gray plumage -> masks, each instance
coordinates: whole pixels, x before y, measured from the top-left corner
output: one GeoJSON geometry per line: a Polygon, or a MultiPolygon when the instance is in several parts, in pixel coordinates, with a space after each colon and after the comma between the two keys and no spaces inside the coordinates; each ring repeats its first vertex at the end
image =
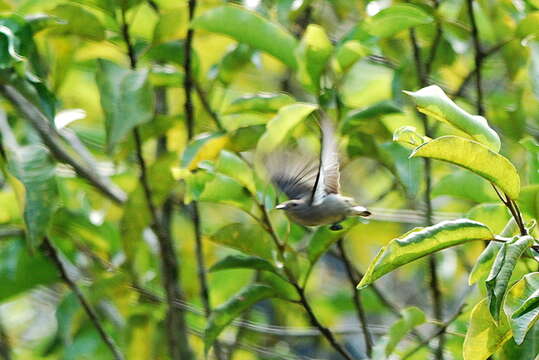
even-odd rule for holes
{"type": "Polygon", "coordinates": [[[297,223],[308,226],[315,226],[329,224],[333,224],[332,229],[336,230],[340,227],[338,223],[349,216],[359,216],[366,217],[371,214],[367,209],[355,203],[355,199],[340,195],[340,178],[338,148],[333,125],[328,118],[324,117],[320,120],[321,138],[321,146],[320,155],[318,160],[306,155],[295,152],[283,152],[271,155],[266,164],[271,180],[282,192],[286,194],[289,200],[276,206],[276,209],[284,210],[289,219],[297,223]]]}

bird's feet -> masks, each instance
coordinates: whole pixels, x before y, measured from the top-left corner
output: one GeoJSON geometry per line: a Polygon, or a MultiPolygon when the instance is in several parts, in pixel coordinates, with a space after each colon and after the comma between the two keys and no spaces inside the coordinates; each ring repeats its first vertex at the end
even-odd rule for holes
{"type": "Polygon", "coordinates": [[[343,229],[343,226],[338,223],[337,223],[330,225],[330,230],[334,231],[338,231],[343,229]]]}

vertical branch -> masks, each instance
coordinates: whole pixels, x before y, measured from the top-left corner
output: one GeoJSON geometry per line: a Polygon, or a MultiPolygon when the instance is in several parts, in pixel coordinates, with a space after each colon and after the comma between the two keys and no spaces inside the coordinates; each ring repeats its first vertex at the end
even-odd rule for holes
{"type": "Polygon", "coordinates": [[[473,10],[473,0],[467,0],[468,15],[470,19],[472,34],[472,38],[474,46],[475,51],[475,55],[474,59],[475,63],[475,72],[476,88],[477,96],[476,105],[478,114],[482,116],[485,114],[484,107],[483,99],[482,78],[482,65],[485,55],[482,49],[479,37],[478,29],[476,21],[473,10]]]}
{"type": "MultiPolygon", "coordinates": [[[[195,123],[192,92],[195,86],[197,91],[202,92],[201,88],[196,86],[196,82],[193,78],[191,62],[192,58],[192,44],[195,30],[189,27],[187,33],[184,45],[184,70],[185,74],[183,83],[185,95],[184,110],[186,122],[188,142],[195,136],[195,123]]],[[[209,318],[211,311],[209,288],[206,273],[206,269],[204,259],[204,251],[200,226],[200,214],[197,202],[192,202],[190,207],[193,224],[195,232],[195,246],[197,262],[197,270],[200,287],[200,294],[203,304],[206,318],[209,318]]],[[[188,17],[190,23],[193,19],[196,7],[196,0],[188,0],[188,17]]],[[[224,358],[220,344],[216,342],[213,348],[217,359],[220,360],[224,358]]]]}
{"type": "MultiPolygon", "coordinates": [[[[192,98],[191,94],[193,86],[192,71],[191,67],[192,57],[192,43],[194,35],[194,28],[189,27],[187,31],[184,47],[184,68],[185,74],[183,83],[185,94],[185,101],[184,105],[185,117],[187,124],[187,129],[188,139],[192,139],[194,135],[194,118],[192,98]]],[[[188,0],[188,19],[190,24],[193,18],[196,6],[196,0],[188,0]]]]}
{"type": "Polygon", "coordinates": [[[97,330],[99,335],[111,352],[115,360],[122,360],[125,358],[114,342],[114,341],[105,331],[95,311],[91,306],[79,288],[69,276],[62,262],[56,249],[51,243],[49,239],[45,236],[43,243],[43,248],[45,253],[52,261],[58,270],[62,279],[75,294],[83,307],[86,313],[97,330]]]}
{"type": "MultiPolygon", "coordinates": [[[[170,229],[170,220],[171,211],[167,206],[171,208],[172,204],[169,202],[165,202],[165,214],[164,221],[160,220],[156,204],[154,202],[148,176],[147,166],[143,156],[142,147],[142,141],[139,129],[135,127],[133,131],[133,136],[135,144],[136,157],[140,168],[140,182],[142,186],[151,219],[151,228],[155,234],[158,240],[161,257],[161,271],[163,286],[165,290],[167,303],[166,328],[166,334],[170,355],[173,360],[181,360],[192,359],[192,355],[187,336],[187,326],[185,320],[184,312],[174,308],[174,302],[178,300],[183,300],[183,295],[179,285],[180,271],[176,253],[169,229],[170,229]]],[[[129,33],[129,26],[126,20],[125,8],[121,10],[121,26],[123,38],[126,45],[131,69],[135,70],[137,66],[137,60],[133,45],[129,33]]]]}
{"type": "MultiPolygon", "coordinates": [[[[443,305],[437,270],[437,262],[434,254],[429,257],[429,266],[430,280],[429,284],[433,306],[433,316],[440,321],[443,317],[443,305]]],[[[432,184],[432,176],[431,161],[428,157],[424,159],[425,169],[425,173],[424,178],[425,184],[424,201],[426,206],[425,217],[425,221],[426,225],[433,225],[433,216],[431,192],[432,184]]],[[[428,74],[424,72],[422,63],[420,50],[416,38],[414,29],[412,28],[409,33],[416,67],[418,82],[421,88],[427,85],[428,74]]],[[[444,336],[442,332],[439,336],[438,345],[435,352],[435,356],[437,360],[443,360],[444,336]]],[[[426,115],[420,114],[426,136],[432,137],[431,131],[426,115]]]]}
{"type": "Polygon", "coordinates": [[[372,337],[368,328],[366,316],[364,308],[361,299],[360,295],[360,291],[356,288],[356,284],[359,283],[360,279],[356,278],[350,261],[346,254],[343,243],[342,239],[337,240],[337,247],[339,251],[341,259],[344,263],[348,279],[351,287],[353,300],[356,310],[359,322],[362,328],[364,340],[366,347],[368,357],[371,357],[372,353],[373,342],[372,337]]]}

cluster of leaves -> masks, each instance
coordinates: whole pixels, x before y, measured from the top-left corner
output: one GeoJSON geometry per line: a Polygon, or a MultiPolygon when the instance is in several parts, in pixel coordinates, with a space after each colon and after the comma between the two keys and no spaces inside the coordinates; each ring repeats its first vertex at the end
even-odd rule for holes
{"type": "MultiPolygon", "coordinates": [[[[408,273],[394,269],[457,244],[479,257],[458,253],[462,263],[475,262],[468,281],[482,286],[465,300],[473,305],[444,325],[467,337],[452,336],[442,350],[463,359],[485,359],[495,353],[501,359],[536,356],[539,312],[537,258],[538,144],[525,136],[539,114],[537,22],[539,5],[531,0],[520,6],[505,2],[500,9],[482,1],[419,1],[390,4],[379,1],[264,1],[252,6],[200,1],[194,18],[189,21],[195,2],[123,0],[57,0],[49,2],[0,1],[0,40],[1,146],[0,237],[7,239],[0,244],[0,302],[24,298],[39,285],[55,290],[56,323],[37,345],[24,343],[21,325],[8,327],[16,351],[29,358],[37,354],[51,358],[110,357],[110,344],[130,359],[197,358],[210,354],[222,360],[224,344],[230,357],[255,358],[288,358],[301,355],[386,358],[394,354],[421,359],[429,354],[413,350],[426,344],[416,327],[435,321],[417,307],[396,310],[385,294],[407,293],[406,303],[424,306],[421,264],[408,273]],[[342,184],[359,199],[368,200],[378,208],[391,207],[389,219],[409,224],[429,221],[405,208],[414,206],[420,192],[440,198],[436,210],[468,212],[467,217],[411,230],[398,237],[408,227],[347,219],[342,230],[306,229],[290,222],[273,207],[278,196],[268,183],[261,165],[263,155],[290,143],[304,151],[318,152],[318,136],[313,111],[326,111],[336,121],[347,151],[342,184]],[[471,115],[467,81],[482,69],[470,54],[476,31],[491,50],[480,50],[475,60],[495,55],[504,71],[491,71],[483,78],[487,118],[471,115]],[[288,326],[309,325],[329,342],[322,347],[316,339],[281,341],[267,338],[276,321],[288,326]],[[48,238],[58,250],[68,274],[81,286],[80,294],[53,287],[62,273],[41,246],[48,238]],[[358,347],[355,335],[336,340],[330,326],[339,324],[355,312],[363,323],[363,342],[358,347]],[[353,287],[360,277],[361,295],[343,292],[340,285],[348,280],[330,256],[337,241],[353,287]],[[369,320],[391,323],[395,312],[398,318],[370,350],[369,320]],[[408,105],[406,92],[434,125],[432,133],[417,130],[422,120],[408,105]],[[89,310],[78,303],[82,295],[97,309],[102,328],[88,320],[89,310]],[[235,343],[227,340],[233,326],[250,325],[239,316],[250,316],[253,333],[237,332],[235,343]],[[375,288],[373,282],[389,272],[403,286],[375,288]],[[187,326],[180,332],[169,328],[171,313],[181,314],[187,326]],[[432,81],[441,84],[459,99],[456,104],[437,86],[423,86],[432,81]],[[178,357],[174,338],[183,338],[194,350],[182,348],[178,357]],[[526,186],[509,158],[528,171],[526,186]],[[168,253],[162,242],[169,235],[178,254],[168,253]],[[393,238],[367,266],[371,251],[393,238]],[[170,298],[170,287],[181,286],[181,298],[170,298]],[[212,263],[207,281],[203,275],[205,262],[212,263]],[[199,302],[206,306],[206,318],[196,311],[199,302]],[[169,254],[178,259],[179,267],[165,260],[169,254]],[[422,158],[442,160],[426,167],[422,158]],[[187,28],[196,33],[193,46],[187,28]],[[354,266],[367,269],[362,278],[354,266]],[[470,12],[477,17],[477,25],[468,19],[470,12]],[[267,348],[248,346],[250,340],[267,348]],[[473,246],[489,242],[484,250],[473,246]],[[435,186],[422,186],[425,178],[435,186]]],[[[450,275],[443,280],[442,297],[453,303],[464,290],[452,279],[461,271],[451,263],[450,275]]],[[[450,253],[437,254],[451,260],[450,253]]]]}

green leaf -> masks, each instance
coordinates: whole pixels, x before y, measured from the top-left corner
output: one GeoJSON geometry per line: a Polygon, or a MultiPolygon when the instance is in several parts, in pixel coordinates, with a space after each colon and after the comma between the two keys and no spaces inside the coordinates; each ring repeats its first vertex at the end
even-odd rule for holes
{"type": "Polygon", "coordinates": [[[500,249],[494,261],[492,268],[486,281],[486,285],[488,296],[488,300],[489,310],[495,320],[499,320],[500,311],[506,290],[516,264],[521,255],[533,244],[534,240],[531,236],[523,236],[521,237],[515,237],[512,241],[504,243],[500,249]]]}
{"type": "MultiPolygon", "coordinates": [[[[529,76],[535,97],[539,99],[539,41],[534,41],[529,43],[531,59],[529,67],[529,76]]],[[[539,12],[536,17],[536,21],[539,21],[539,12]]],[[[539,38],[539,28],[537,31],[537,35],[539,38]]]]}
{"type": "Polygon", "coordinates": [[[268,271],[273,273],[279,276],[282,276],[276,268],[268,261],[262,258],[254,256],[249,256],[238,254],[233,255],[229,255],[215,263],[209,270],[210,272],[233,269],[243,268],[247,269],[251,269],[263,271],[268,271]]]}
{"type": "Polygon", "coordinates": [[[520,178],[513,164],[506,158],[500,155],[481,144],[471,140],[455,136],[444,136],[428,142],[415,149],[411,156],[413,157],[418,156],[436,159],[448,162],[465,168],[481,176],[496,185],[512,199],[518,199],[520,188],[520,178]]]}
{"type": "Polygon", "coordinates": [[[531,38],[535,37],[535,39],[539,38],[539,26],[537,25],[539,22],[539,10],[534,12],[528,13],[526,17],[525,17],[520,21],[516,30],[516,35],[522,38],[532,37],[531,38]]]}
{"type": "Polygon", "coordinates": [[[234,179],[228,176],[218,173],[210,180],[205,183],[204,188],[197,200],[202,201],[220,203],[235,206],[241,209],[248,211],[252,208],[252,201],[247,189],[244,186],[234,179]]]}
{"type": "Polygon", "coordinates": [[[510,213],[505,205],[500,202],[495,203],[487,203],[479,204],[475,206],[466,213],[465,217],[469,219],[477,221],[489,227],[493,233],[498,234],[503,230],[505,225],[511,217],[510,213]]]}
{"type": "Polygon", "coordinates": [[[147,70],[142,70],[136,71],[122,68],[114,63],[106,60],[98,60],[98,70],[96,74],[96,79],[100,94],[101,101],[101,105],[105,114],[105,122],[107,134],[107,141],[108,151],[112,152],[116,145],[122,141],[136,126],[150,121],[154,115],[154,102],[153,93],[149,84],[147,70]]]}
{"type": "Polygon", "coordinates": [[[227,147],[229,149],[236,152],[242,152],[254,149],[257,145],[258,141],[263,134],[265,130],[265,125],[253,125],[239,128],[229,133],[229,137],[230,141],[227,147]]]}
{"type": "Polygon", "coordinates": [[[368,55],[368,49],[362,45],[359,41],[355,40],[350,40],[345,42],[337,48],[331,60],[331,64],[332,68],[336,73],[341,74],[345,73],[358,61],[364,57],[368,55]]]}
{"type": "Polygon", "coordinates": [[[534,272],[526,275],[510,288],[507,294],[504,304],[504,311],[507,316],[512,329],[515,342],[520,345],[524,340],[528,331],[536,324],[539,319],[539,272],[534,272]]]}
{"type": "Polygon", "coordinates": [[[419,159],[414,159],[409,157],[411,151],[400,144],[393,142],[381,144],[378,147],[378,154],[383,163],[393,171],[399,181],[404,187],[409,197],[413,198],[418,194],[423,176],[424,167],[423,162],[419,159]]]}
{"type": "Polygon", "coordinates": [[[204,337],[205,353],[207,354],[213,344],[224,328],[243,312],[253,305],[262,300],[273,297],[275,293],[274,293],[273,289],[265,285],[255,283],[247,286],[225,303],[214,309],[211,314],[204,332],[204,337]]]}
{"type": "Polygon", "coordinates": [[[363,124],[368,123],[372,120],[379,118],[383,116],[392,114],[401,113],[402,111],[394,102],[386,100],[375,104],[366,108],[353,111],[349,112],[346,116],[342,123],[341,128],[343,133],[348,133],[358,126],[363,124]]]}
{"type": "Polygon", "coordinates": [[[293,129],[297,124],[303,120],[317,108],[317,106],[313,104],[303,103],[295,103],[281,108],[276,116],[268,122],[265,132],[260,139],[257,148],[257,152],[269,152],[273,150],[283,141],[284,141],[291,129],[293,129]]]}
{"type": "Polygon", "coordinates": [[[524,186],[521,191],[518,201],[518,204],[522,213],[530,217],[535,219],[539,218],[539,184],[533,184],[535,185],[524,186]]]}
{"type": "Polygon", "coordinates": [[[420,7],[410,4],[397,4],[383,10],[375,15],[368,24],[367,31],[373,35],[381,37],[390,37],[398,33],[403,30],[420,25],[432,23],[434,19],[420,7]]]}
{"type": "Polygon", "coordinates": [[[486,146],[495,152],[499,152],[501,144],[499,136],[493,129],[489,127],[487,120],[481,116],[469,114],[453,102],[444,92],[441,88],[435,85],[431,85],[414,92],[403,91],[413,98],[419,111],[440,121],[447,123],[469,135],[474,140],[486,146]]]}
{"type": "MultiPolygon", "coordinates": [[[[521,140],[520,143],[522,145],[526,148],[528,153],[527,160],[527,176],[529,184],[539,184],[539,144],[534,138],[528,137],[521,140]]],[[[538,88],[537,96],[539,99],[539,86],[538,88]]],[[[538,46],[538,56],[539,54],[539,44],[538,46]]],[[[538,69],[538,77],[539,75],[539,67],[538,69]]],[[[539,85],[539,78],[538,80],[538,87],[539,85]]]]}
{"type": "Polygon", "coordinates": [[[52,161],[46,148],[39,145],[29,145],[9,154],[9,166],[13,174],[24,186],[24,210],[23,215],[26,227],[26,235],[28,244],[32,249],[40,243],[46,234],[55,209],[57,205],[58,197],[58,189],[55,174],[55,165],[52,161]]]}
{"type": "Polygon", "coordinates": [[[502,316],[499,322],[494,321],[491,316],[487,303],[487,299],[484,299],[476,305],[472,311],[468,328],[464,342],[463,349],[463,356],[464,360],[485,360],[499,349],[505,342],[511,338],[511,332],[506,317],[502,316]]]}
{"type": "Polygon", "coordinates": [[[240,251],[245,254],[259,257],[271,261],[273,260],[273,254],[275,250],[274,245],[269,235],[261,228],[253,224],[245,223],[233,223],[223,227],[210,236],[210,240],[220,244],[240,251]]]}
{"type": "Polygon", "coordinates": [[[195,170],[201,160],[214,159],[227,144],[228,142],[228,138],[224,132],[217,132],[213,133],[204,133],[199,135],[192,141],[188,144],[183,153],[181,161],[181,166],[190,170],[195,170]]]}
{"type": "Polygon", "coordinates": [[[250,46],[242,43],[238,44],[224,55],[219,63],[218,68],[217,78],[226,85],[233,81],[236,76],[241,73],[241,72],[251,61],[254,53],[254,49],[250,46]]]}
{"type": "Polygon", "coordinates": [[[235,154],[226,150],[222,150],[218,158],[215,168],[216,171],[228,176],[236,180],[247,188],[252,194],[256,194],[256,188],[253,175],[251,168],[245,161],[235,154]]]}
{"type": "Polygon", "coordinates": [[[286,94],[282,93],[275,94],[271,93],[257,93],[243,96],[235,99],[226,107],[224,114],[229,114],[245,112],[268,112],[272,113],[276,112],[281,108],[287,105],[294,103],[295,101],[292,97],[286,94]]]}
{"type": "Polygon", "coordinates": [[[496,256],[499,252],[502,247],[502,243],[493,241],[490,241],[487,246],[480,255],[474,265],[470,273],[468,281],[469,285],[473,285],[475,282],[486,280],[490,272],[496,256]]]}
{"type": "Polygon", "coordinates": [[[59,281],[59,277],[56,268],[47,258],[40,253],[31,254],[22,241],[13,239],[4,246],[0,246],[0,282],[3,286],[0,286],[0,301],[4,301],[9,298],[20,294],[38,285],[47,285],[59,281]]]}
{"type": "Polygon", "coordinates": [[[413,329],[417,326],[426,322],[426,317],[423,311],[416,307],[412,306],[404,309],[401,311],[402,317],[391,325],[387,335],[381,338],[380,342],[376,345],[374,350],[375,354],[372,358],[376,359],[387,359],[394,351],[401,340],[413,329]]]}
{"type": "Polygon", "coordinates": [[[27,56],[28,54],[29,47],[33,42],[30,30],[23,18],[17,15],[0,15],[0,69],[8,68],[19,62],[24,60],[23,56],[27,56]]]}
{"type": "Polygon", "coordinates": [[[468,171],[460,170],[452,172],[441,179],[435,184],[432,190],[432,196],[434,197],[448,195],[459,198],[473,201],[479,203],[497,201],[497,197],[490,184],[479,176],[468,171]]]}
{"type": "Polygon", "coordinates": [[[492,239],[494,236],[486,226],[480,223],[466,219],[461,219],[450,221],[444,221],[429,227],[414,229],[400,237],[392,240],[389,244],[381,249],[370,265],[357,288],[363,288],[370,284],[379,278],[401,266],[425,256],[446,248],[471,241],[492,239]]]}
{"type": "Polygon", "coordinates": [[[334,231],[330,230],[328,226],[323,226],[318,228],[311,238],[308,245],[307,250],[307,254],[309,261],[313,266],[319,258],[338,240],[344,236],[353,226],[358,223],[358,220],[353,218],[349,218],[342,222],[343,228],[342,230],[334,231]]]}
{"type": "Polygon", "coordinates": [[[273,23],[257,14],[242,7],[231,5],[226,5],[209,10],[194,19],[191,26],[196,29],[219,33],[229,36],[240,42],[264,51],[280,60],[292,69],[296,69],[297,65],[294,53],[297,43],[294,37],[279,25],[273,23]]]}
{"type": "Polygon", "coordinates": [[[153,43],[161,43],[184,38],[187,30],[188,18],[187,10],[185,6],[182,7],[169,9],[160,13],[159,19],[155,27],[153,35],[153,43]]]}
{"type": "Polygon", "coordinates": [[[98,17],[83,7],[74,4],[64,3],[53,8],[50,13],[65,21],[65,25],[55,27],[52,31],[54,34],[61,35],[75,35],[88,40],[101,41],[105,39],[105,29],[98,17]]]}
{"type": "Polygon", "coordinates": [[[306,29],[301,41],[295,52],[298,64],[298,78],[304,86],[315,94],[319,94],[320,90],[320,80],[333,51],[333,47],[323,27],[315,24],[309,24],[306,29]]]}

